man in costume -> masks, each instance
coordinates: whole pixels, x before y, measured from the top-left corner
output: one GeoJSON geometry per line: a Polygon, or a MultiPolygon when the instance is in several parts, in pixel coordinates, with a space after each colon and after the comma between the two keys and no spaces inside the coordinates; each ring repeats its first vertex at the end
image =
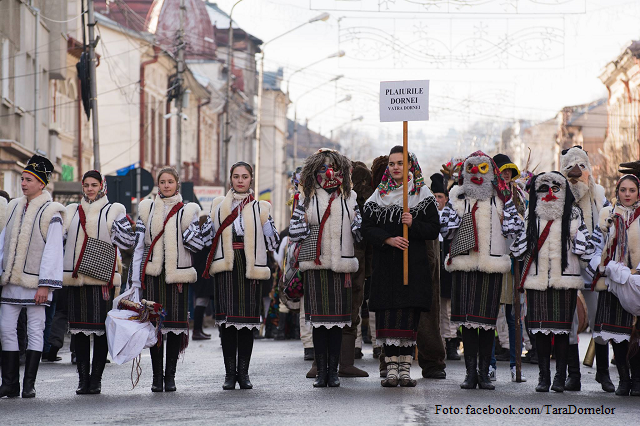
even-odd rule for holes
{"type": "MultiPolygon", "coordinates": [[[[599,214],[603,207],[611,205],[605,196],[604,188],[596,183],[592,175],[592,167],[587,153],[578,145],[562,152],[560,172],[568,179],[570,188],[574,196],[576,205],[581,208],[584,221],[595,245],[600,245],[602,237],[598,228],[599,214]]],[[[571,391],[579,391],[581,387],[580,358],[579,354],[577,333],[578,325],[578,316],[574,314],[574,324],[570,336],[570,343],[567,363],[568,369],[568,375],[564,390],[571,391]]],[[[597,372],[595,378],[606,392],[615,392],[615,387],[610,379],[609,370],[609,351],[608,342],[599,337],[595,337],[596,361],[597,372]]],[[[590,329],[594,329],[598,295],[591,290],[593,271],[588,270],[589,266],[584,264],[581,272],[585,285],[582,294],[587,305],[588,316],[590,329]]]]}
{"type": "Polygon", "coordinates": [[[7,224],[0,235],[2,246],[0,250],[0,259],[2,263],[2,277],[0,283],[3,287],[0,303],[0,337],[2,341],[2,385],[0,389],[0,397],[17,397],[20,391],[19,376],[19,349],[16,329],[19,313],[24,306],[27,310],[28,343],[22,394],[23,398],[35,398],[35,382],[44,342],[45,314],[45,307],[51,304],[53,291],[62,287],[63,267],[63,219],[65,215],[65,209],[61,204],[53,202],[50,193],[45,190],[54,169],[53,164],[45,157],[34,155],[29,161],[22,174],[21,188],[24,195],[11,201],[8,205],[4,221],[7,224]]]}

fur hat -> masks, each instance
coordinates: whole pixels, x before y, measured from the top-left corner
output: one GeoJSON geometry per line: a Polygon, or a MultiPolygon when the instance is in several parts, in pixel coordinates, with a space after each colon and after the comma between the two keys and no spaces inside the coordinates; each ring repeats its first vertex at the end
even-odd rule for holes
{"type": "Polygon", "coordinates": [[[511,160],[507,155],[501,153],[494,156],[493,159],[501,174],[505,169],[509,169],[513,170],[512,179],[515,180],[520,177],[520,171],[518,167],[511,160]]]}
{"type": "Polygon", "coordinates": [[[431,186],[430,188],[433,194],[438,193],[448,194],[448,190],[445,186],[445,182],[444,177],[441,173],[435,173],[430,176],[431,182],[431,186]]]}
{"type": "Polygon", "coordinates": [[[23,172],[31,174],[35,177],[42,183],[47,186],[51,178],[51,174],[54,172],[54,167],[50,160],[43,156],[37,155],[33,155],[29,160],[23,172]]]}

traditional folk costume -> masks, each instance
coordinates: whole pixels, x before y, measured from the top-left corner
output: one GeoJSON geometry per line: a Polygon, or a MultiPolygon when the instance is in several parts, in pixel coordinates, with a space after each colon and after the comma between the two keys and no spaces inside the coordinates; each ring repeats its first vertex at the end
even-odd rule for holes
{"type": "MultiPolygon", "coordinates": [[[[196,281],[197,275],[192,263],[191,253],[202,250],[203,244],[198,220],[200,209],[196,203],[183,204],[179,188],[173,196],[165,197],[159,194],[152,200],[143,200],[139,207],[139,217],[136,224],[136,244],[129,278],[133,286],[143,289],[141,298],[161,304],[166,312],[162,325],[162,333],[166,338],[166,367],[164,373],[164,391],[175,391],[175,375],[178,356],[187,347],[189,336],[188,285],[196,281]]],[[[163,392],[163,347],[160,343],[150,349],[153,371],[152,392],[163,392]]],[[[178,176],[173,168],[159,170],[158,177],[166,173],[178,176]]]]}
{"type": "MultiPolygon", "coordinates": [[[[598,337],[611,342],[616,360],[616,365],[619,375],[619,385],[616,391],[616,395],[624,396],[628,395],[631,389],[631,381],[629,372],[630,363],[635,371],[635,381],[640,384],[639,368],[640,355],[628,361],[629,343],[633,329],[634,315],[623,308],[618,297],[611,292],[606,282],[606,268],[611,263],[631,269],[637,269],[640,263],[640,201],[629,207],[625,207],[619,202],[614,206],[605,207],[600,213],[599,229],[604,233],[604,248],[599,247],[591,265],[597,268],[593,285],[593,289],[598,292],[598,305],[595,317],[594,338],[598,337]],[[599,260],[598,265],[593,264],[599,260]]],[[[640,182],[635,175],[625,175],[618,182],[616,189],[616,199],[620,183],[624,180],[631,180],[638,189],[640,182]]]]}
{"type": "Polygon", "coordinates": [[[566,378],[566,368],[569,337],[577,302],[577,291],[584,285],[580,273],[580,260],[587,261],[593,256],[594,249],[579,209],[573,205],[574,200],[566,178],[558,172],[546,172],[533,178],[527,220],[527,231],[521,233],[511,248],[516,258],[527,254],[521,281],[521,287],[527,290],[528,306],[526,321],[529,332],[536,335],[537,348],[539,360],[539,381],[536,392],[548,392],[551,385],[550,373],[551,335],[555,335],[556,374],[551,388],[557,392],[563,392],[566,378]]]}
{"type": "MultiPolygon", "coordinates": [[[[598,228],[600,211],[611,204],[606,198],[604,188],[596,183],[592,175],[592,167],[587,153],[579,146],[575,146],[562,152],[560,172],[569,180],[569,186],[575,199],[575,203],[581,210],[585,224],[596,247],[602,244],[602,234],[598,228]]],[[[579,391],[581,387],[580,359],[578,345],[578,316],[576,313],[570,335],[569,355],[567,363],[568,375],[564,390],[573,391],[579,391]]],[[[615,388],[610,378],[609,371],[609,353],[608,342],[600,337],[592,335],[595,344],[596,362],[597,373],[594,379],[601,384],[603,391],[614,392],[615,388]]],[[[582,265],[581,274],[584,284],[581,292],[587,307],[587,311],[590,329],[595,331],[595,319],[598,302],[598,294],[590,290],[594,273],[593,267],[587,263],[582,265]]]]}
{"type": "MultiPolygon", "coordinates": [[[[2,341],[2,385],[0,389],[0,396],[18,397],[20,388],[19,381],[19,351],[17,333],[17,321],[22,308],[27,307],[27,323],[28,341],[22,397],[27,398],[35,397],[35,382],[44,342],[43,335],[45,324],[45,307],[50,305],[54,290],[62,287],[63,239],[62,235],[65,210],[61,204],[53,202],[50,193],[46,190],[28,202],[26,195],[15,199],[8,204],[3,222],[6,224],[0,235],[0,259],[2,263],[2,277],[0,283],[3,287],[0,299],[0,337],[2,341]],[[36,304],[35,297],[39,288],[49,288],[47,300],[41,304],[36,304]]],[[[35,154],[29,161],[24,172],[32,175],[46,186],[54,167],[49,160],[35,154]]]]}
{"type": "MultiPolygon", "coordinates": [[[[248,373],[253,345],[253,330],[261,327],[262,287],[271,280],[271,273],[267,260],[267,251],[277,250],[279,237],[270,214],[271,206],[267,201],[256,201],[252,191],[239,193],[231,189],[226,196],[214,199],[209,218],[202,228],[206,246],[211,246],[205,268],[206,273],[205,277],[214,276],[215,294],[214,298],[215,310],[215,318],[221,329],[221,340],[226,373],[223,389],[227,390],[234,389],[237,380],[241,389],[252,389],[248,373]]],[[[252,170],[248,164],[241,163],[248,171],[252,170]]]]}
{"type": "Polygon", "coordinates": [[[431,307],[432,289],[431,274],[427,252],[426,241],[438,238],[440,225],[435,197],[425,185],[421,170],[415,155],[410,154],[409,177],[409,210],[413,218],[412,224],[409,228],[409,284],[405,286],[403,282],[403,251],[384,243],[386,239],[402,235],[403,190],[401,185],[394,180],[388,168],[374,193],[366,202],[363,209],[362,235],[374,246],[369,309],[376,312],[376,326],[377,340],[384,346],[388,375],[381,383],[384,387],[407,386],[413,387],[417,382],[410,377],[410,369],[421,313],[429,311],[431,307]]]}
{"type": "Polygon", "coordinates": [[[93,170],[86,173],[82,179],[91,178],[101,181],[101,187],[95,199],[91,201],[85,194],[80,204],[67,205],[67,220],[65,224],[66,241],[63,265],[64,269],[63,285],[68,287],[68,309],[69,331],[75,335],[75,348],[79,378],[77,394],[98,394],[101,390],[101,380],[108,352],[105,322],[108,311],[112,309],[113,296],[118,294],[122,279],[116,269],[118,258],[117,247],[125,251],[135,245],[135,236],[126,215],[125,207],[118,203],[108,203],[106,182],[98,171],[93,170]],[[92,372],[90,372],[90,335],[94,336],[92,372]]]}
{"type": "Polygon", "coordinates": [[[358,266],[354,245],[360,238],[361,215],[356,202],[357,195],[351,188],[349,160],[334,150],[323,149],[307,158],[301,176],[303,190],[290,222],[290,241],[301,242],[299,260],[300,270],[303,274],[305,321],[312,326],[317,376],[314,387],[339,386],[338,369],[342,337],[342,327],[351,324],[351,274],[357,272],[358,266]]]}
{"type": "Polygon", "coordinates": [[[460,387],[473,390],[477,385],[484,389],[495,389],[489,380],[488,373],[500,300],[502,284],[502,275],[510,270],[511,266],[506,238],[518,234],[524,227],[522,219],[518,214],[508,189],[501,177],[498,169],[493,160],[480,150],[466,158],[460,174],[460,183],[450,191],[450,207],[446,205],[441,217],[441,232],[445,238],[453,239],[445,261],[446,269],[452,273],[451,321],[462,325],[467,375],[460,387]],[[479,370],[476,369],[479,360],[479,370]]]}

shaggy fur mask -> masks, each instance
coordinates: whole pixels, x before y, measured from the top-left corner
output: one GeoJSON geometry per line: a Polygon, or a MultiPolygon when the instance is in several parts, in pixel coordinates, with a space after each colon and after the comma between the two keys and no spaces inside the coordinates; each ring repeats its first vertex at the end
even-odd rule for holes
{"type": "Polygon", "coordinates": [[[339,189],[345,198],[349,197],[351,193],[351,163],[349,159],[335,150],[324,148],[309,156],[305,161],[300,178],[300,182],[304,196],[304,206],[308,207],[311,197],[315,196],[316,189],[322,188],[327,191],[335,190],[339,189]],[[340,183],[333,187],[333,182],[337,181],[339,177],[340,183]],[[330,168],[331,172],[327,174],[330,168]]]}
{"type": "Polygon", "coordinates": [[[575,146],[566,151],[561,157],[561,172],[569,180],[569,186],[576,200],[581,200],[585,195],[589,194],[596,184],[592,176],[592,168],[587,153],[580,146],[575,146]]]}
{"type": "Polygon", "coordinates": [[[567,188],[567,181],[560,173],[554,172],[546,172],[537,176],[535,180],[535,191],[536,203],[535,212],[537,216],[544,220],[554,220],[562,218],[565,203],[567,188]]]}
{"type": "Polygon", "coordinates": [[[487,156],[482,155],[480,156],[470,156],[464,163],[462,170],[463,181],[462,185],[466,196],[473,199],[482,200],[489,199],[493,194],[494,188],[492,183],[495,178],[493,162],[491,158],[487,156]]]}

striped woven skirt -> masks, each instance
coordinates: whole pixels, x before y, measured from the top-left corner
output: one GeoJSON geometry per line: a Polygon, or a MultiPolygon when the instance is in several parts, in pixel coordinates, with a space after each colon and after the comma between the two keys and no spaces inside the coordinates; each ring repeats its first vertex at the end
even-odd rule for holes
{"type": "Polygon", "coordinates": [[[79,333],[101,335],[105,334],[105,322],[108,311],[112,309],[112,305],[114,297],[115,287],[108,291],[108,300],[105,300],[103,293],[103,286],[91,285],[85,286],[68,286],[68,310],[69,332],[73,334],[79,333]]]}
{"type": "Polygon", "coordinates": [[[215,273],[215,294],[214,298],[215,312],[215,319],[217,323],[235,327],[236,329],[245,328],[253,329],[260,328],[261,322],[260,316],[262,300],[262,285],[268,285],[268,280],[258,280],[246,278],[246,260],[244,249],[234,249],[234,264],[233,271],[215,273]]]}
{"type": "Polygon", "coordinates": [[[451,316],[451,321],[469,328],[495,329],[499,309],[503,278],[501,273],[486,273],[477,271],[469,272],[462,272],[458,271],[452,273],[451,316]]]}
{"type": "Polygon", "coordinates": [[[525,320],[528,329],[530,333],[542,333],[547,334],[552,333],[556,334],[569,333],[571,330],[577,302],[577,290],[573,289],[555,289],[549,288],[545,291],[529,290],[526,291],[527,297],[527,315],[525,320]]]}
{"type": "Polygon", "coordinates": [[[162,333],[165,334],[171,332],[175,334],[189,334],[188,284],[180,284],[166,283],[164,270],[160,276],[155,277],[146,274],[145,281],[146,290],[143,290],[143,299],[161,304],[166,314],[162,324],[162,333]]]}
{"type": "Polygon", "coordinates": [[[606,340],[612,340],[616,343],[620,343],[623,341],[629,341],[631,333],[633,329],[633,322],[634,316],[623,309],[617,297],[608,291],[600,291],[599,295],[594,327],[594,337],[601,337],[606,340]]]}
{"type": "Polygon", "coordinates": [[[351,287],[344,287],[350,274],[332,272],[329,268],[320,270],[308,270],[303,272],[305,322],[313,327],[319,327],[323,326],[330,328],[335,326],[342,327],[351,325],[351,287]]]}
{"type": "Polygon", "coordinates": [[[403,309],[390,309],[376,312],[375,318],[376,324],[376,336],[378,344],[390,345],[406,347],[416,345],[417,333],[421,310],[417,308],[405,308],[403,309]]]}

